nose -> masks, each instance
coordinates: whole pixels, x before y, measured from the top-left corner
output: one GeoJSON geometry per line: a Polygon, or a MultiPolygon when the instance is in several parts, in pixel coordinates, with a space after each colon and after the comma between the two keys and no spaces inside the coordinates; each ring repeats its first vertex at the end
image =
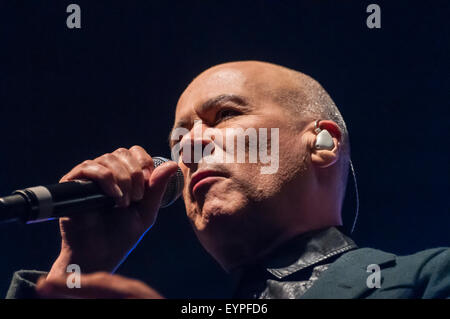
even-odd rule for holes
{"type": "Polygon", "coordinates": [[[208,127],[199,121],[194,124],[194,125],[190,132],[183,137],[180,144],[181,146],[181,157],[184,164],[188,167],[192,168],[197,165],[204,156],[213,155],[215,147],[214,144],[214,139],[207,134],[203,134],[208,127]]]}

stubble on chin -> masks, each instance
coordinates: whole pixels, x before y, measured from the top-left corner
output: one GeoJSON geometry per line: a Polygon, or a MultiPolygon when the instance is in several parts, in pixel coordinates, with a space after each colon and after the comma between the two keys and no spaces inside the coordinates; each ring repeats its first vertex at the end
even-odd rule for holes
{"type": "Polygon", "coordinates": [[[187,210],[188,217],[195,227],[196,230],[201,231],[205,230],[217,222],[223,222],[231,216],[236,215],[248,205],[248,199],[245,191],[243,190],[231,180],[224,180],[214,185],[202,196],[198,199],[189,203],[189,210],[187,210]]]}

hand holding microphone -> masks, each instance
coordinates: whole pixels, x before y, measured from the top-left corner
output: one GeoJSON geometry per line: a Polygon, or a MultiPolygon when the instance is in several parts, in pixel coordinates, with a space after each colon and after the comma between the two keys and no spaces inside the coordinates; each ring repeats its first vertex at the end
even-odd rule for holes
{"type": "Polygon", "coordinates": [[[97,183],[107,196],[114,199],[116,206],[106,213],[92,212],[60,218],[60,229],[62,240],[61,251],[47,278],[56,278],[66,275],[66,267],[70,264],[79,264],[82,272],[87,273],[98,271],[114,272],[117,268],[146,232],[154,223],[168,183],[172,176],[177,173],[178,167],[175,162],[167,162],[155,167],[152,157],[140,146],[134,146],[129,149],[120,148],[112,153],[105,154],[93,160],[88,160],[76,166],[59,181],[63,182],[77,180],[89,180],[97,183]]]}

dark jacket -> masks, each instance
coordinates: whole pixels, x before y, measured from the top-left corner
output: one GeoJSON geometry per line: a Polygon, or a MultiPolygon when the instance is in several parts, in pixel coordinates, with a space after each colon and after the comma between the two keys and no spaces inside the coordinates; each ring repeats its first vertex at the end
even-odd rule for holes
{"type": "MultiPolygon", "coordinates": [[[[276,256],[246,272],[242,272],[237,285],[242,294],[236,294],[235,298],[294,298],[317,299],[394,298],[450,298],[450,248],[437,248],[425,250],[409,256],[397,256],[393,254],[370,248],[357,248],[353,241],[344,235],[334,227],[321,231],[315,232],[307,236],[301,236],[280,249],[276,256]],[[367,267],[371,265],[378,265],[380,270],[379,289],[368,283],[368,277],[374,274],[367,267]]],[[[47,274],[43,272],[22,270],[14,273],[12,281],[6,298],[35,298],[34,290],[35,284],[39,277],[47,274]]]]}

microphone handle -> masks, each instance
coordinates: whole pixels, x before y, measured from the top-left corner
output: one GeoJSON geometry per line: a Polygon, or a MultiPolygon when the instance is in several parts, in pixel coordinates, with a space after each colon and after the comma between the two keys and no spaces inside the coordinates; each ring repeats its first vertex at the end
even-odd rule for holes
{"type": "Polygon", "coordinates": [[[90,181],[76,180],[67,182],[43,186],[32,187],[16,191],[11,196],[0,197],[0,222],[9,222],[19,220],[26,223],[40,222],[54,219],[66,216],[73,216],[80,213],[96,211],[102,212],[112,208],[116,205],[113,198],[104,195],[97,183],[90,181]]]}

